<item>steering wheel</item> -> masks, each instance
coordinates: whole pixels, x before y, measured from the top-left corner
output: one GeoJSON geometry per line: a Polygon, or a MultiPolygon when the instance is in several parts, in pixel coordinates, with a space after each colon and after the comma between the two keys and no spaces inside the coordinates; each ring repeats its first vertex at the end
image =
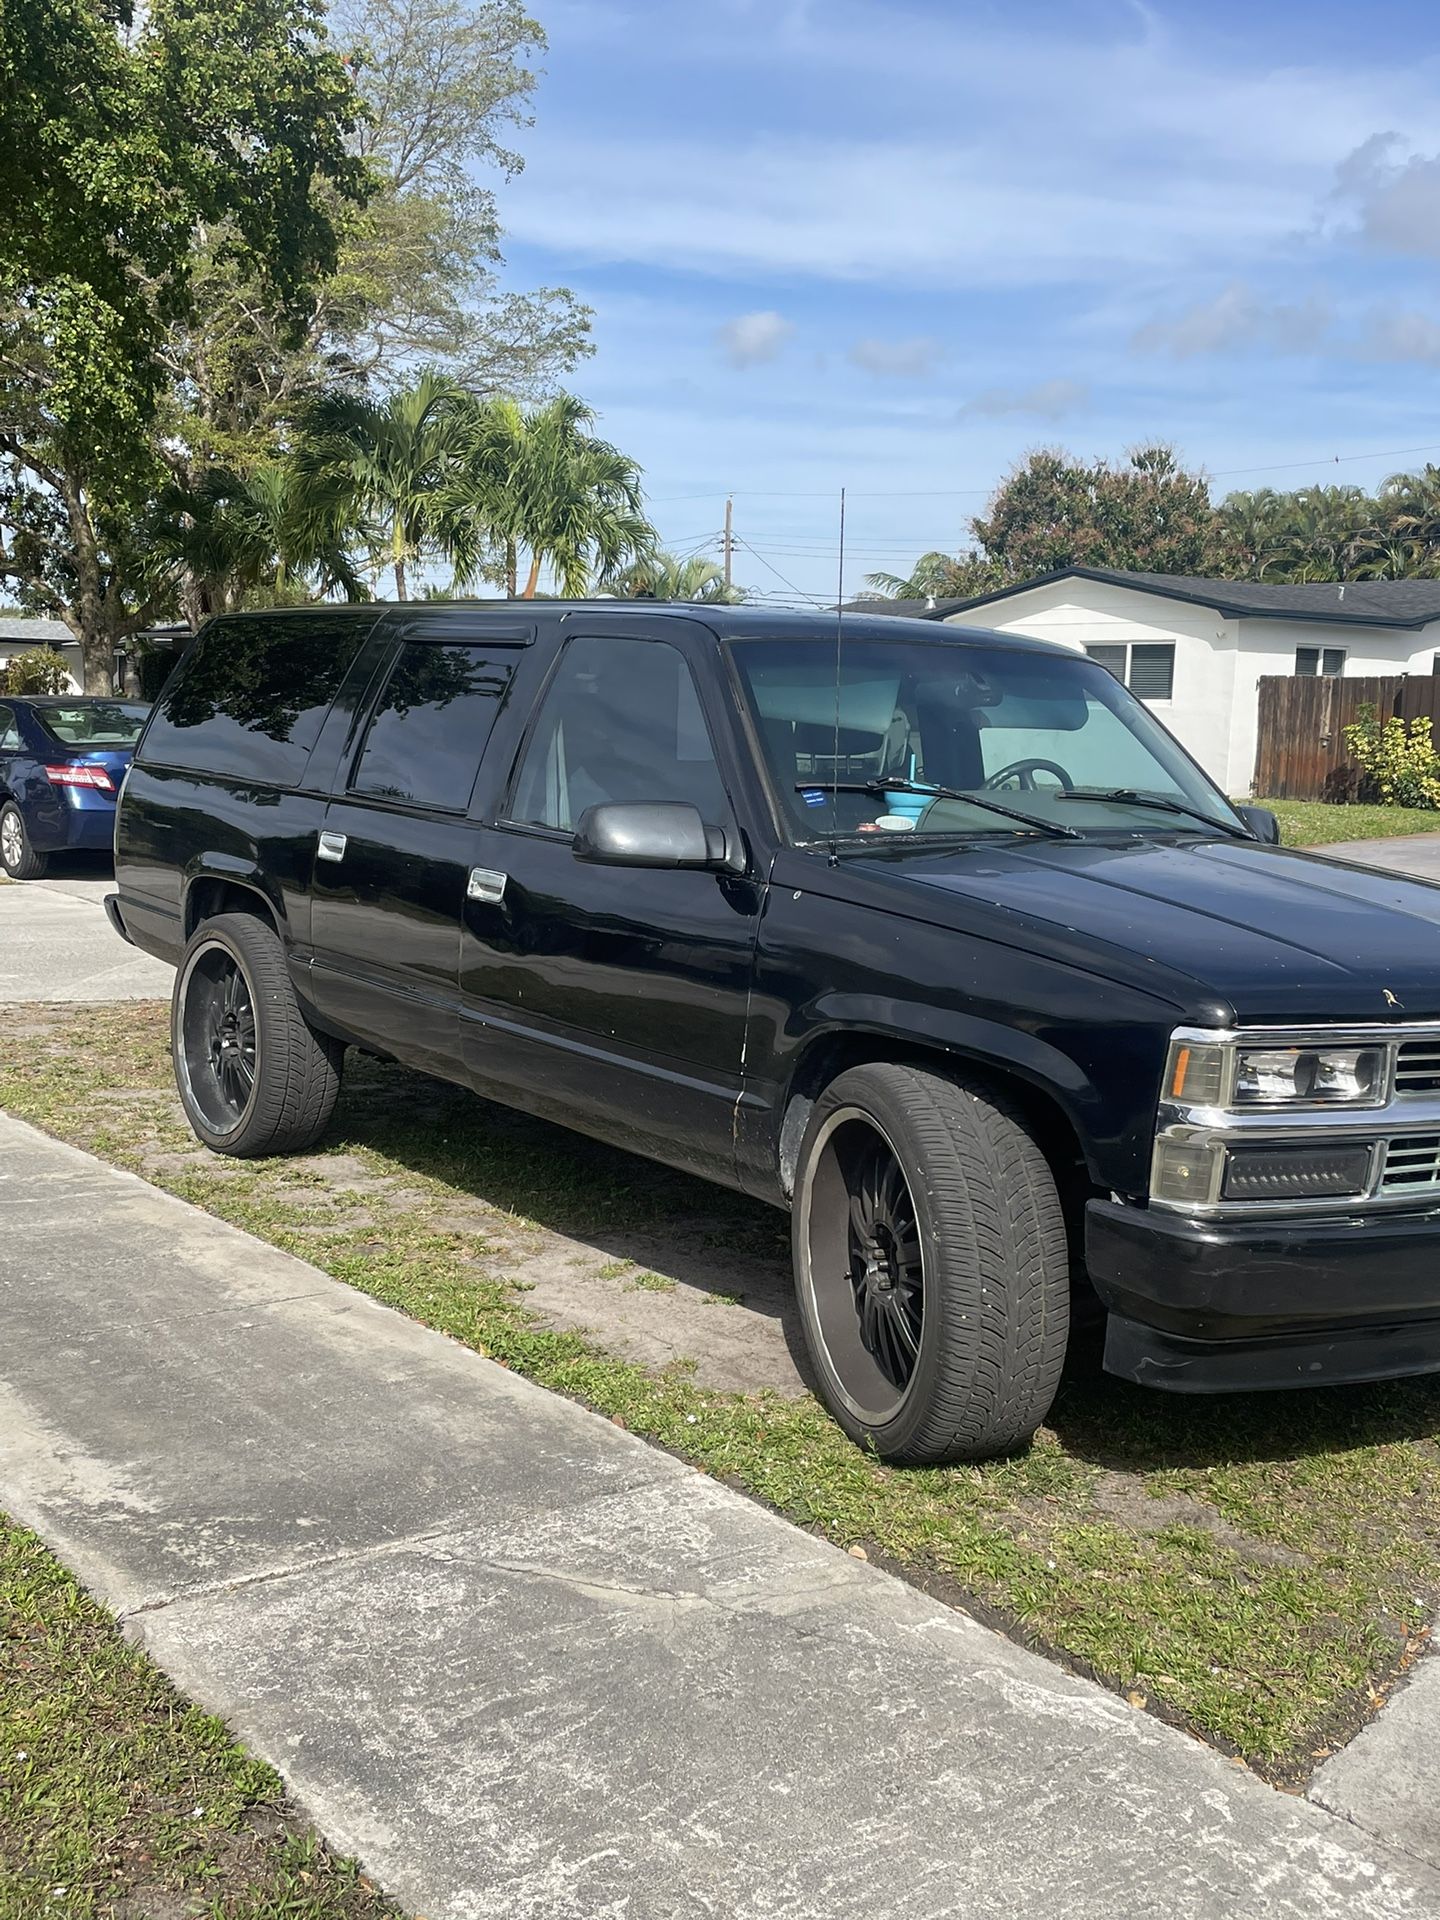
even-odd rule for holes
{"type": "Polygon", "coordinates": [[[987,777],[982,790],[994,790],[1012,784],[1023,791],[1037,791],[1035,775],[1040,770],[1054,775],[1061,789],[1068,792],[1073,790],[1074,782],[1064,768],[1047,758],[1019,759],[987,777]]]}

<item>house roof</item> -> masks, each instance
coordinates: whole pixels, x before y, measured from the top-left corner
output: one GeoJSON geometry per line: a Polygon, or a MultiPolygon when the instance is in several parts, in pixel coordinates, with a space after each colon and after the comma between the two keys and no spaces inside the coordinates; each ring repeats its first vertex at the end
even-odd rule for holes
{"type": "Polygon", "coordinates": [[[26,648],[49,644],[57,647],[76,644],[70,629],[60,620],[0,611],[0,642],[22,641],[26,648]]]}
{"type": "Polygon", "coordinates": [[[1440,619],[1440,580],[1407,579],[1394,581],[1288,584],[1220,580],[1146,572],[1074,566],[1035,576],[1015,586],[967,599],[939,602],[920,617],[944,619],[960,611],[989,605],[1050,583],[1071,579],[1089,580],[1205,606],[1233,617],[1262,616],[1291,621],[1417,629],[1440,619]]]}
{"type": "Polygon", "coordinates": [[[840,610],[847,614],[934,619],[941,617],[941,610],[960,607],[971,603],[961,600],[888,599],[876,596],[863,597],[844,603],[840,610]]]}

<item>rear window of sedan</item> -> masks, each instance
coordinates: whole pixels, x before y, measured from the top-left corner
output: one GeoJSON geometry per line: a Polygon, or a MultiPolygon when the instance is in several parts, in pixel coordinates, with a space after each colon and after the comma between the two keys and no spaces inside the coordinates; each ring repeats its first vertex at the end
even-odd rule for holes
{"type": "Polygon", "coordinates": [[[61,745],[78,748],[121,748],[134,746],[150,710],[145,704],[95,701],[39,706],[32,709],[44,730],[61,745]]]}

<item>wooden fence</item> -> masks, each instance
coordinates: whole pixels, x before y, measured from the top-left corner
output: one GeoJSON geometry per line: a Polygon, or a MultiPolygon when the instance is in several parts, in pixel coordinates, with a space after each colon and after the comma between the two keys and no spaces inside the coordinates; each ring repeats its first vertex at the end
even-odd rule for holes
{"type": "Polygon", "coordinates": [[[1440,737],[1440,676],[1316,677],[1265,676],[1259,682],[1257,752],[1254,789],[1256,796],[1303,800],[1352,800],[1363,797],[1363,776],[1347,752],[1344,729],[1359,718],[1362,707],[1373,706],[1382,719],[1395,714],[1407,720],[1424,715],[1431,718],[1440,737]]]}

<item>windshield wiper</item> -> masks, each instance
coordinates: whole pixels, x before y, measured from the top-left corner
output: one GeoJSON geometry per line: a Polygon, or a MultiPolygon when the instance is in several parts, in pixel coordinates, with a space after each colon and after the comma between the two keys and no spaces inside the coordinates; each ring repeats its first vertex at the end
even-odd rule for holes
{"type": "Polygon", "coordinates": [[[1059,791],[1057,797],[1063,800],[1082,800],[1100,803],[1114,803],[1188,816],[1231,837],[1253,839],[1247,829],[1237,825],[1233,826],[1181,801],[1128,789],[1103,790],[1074,788],[1059,791]]]}
{"type": "Polygon", "coordinates": [[[1041,820],[1027,813],[952,787],[897,778],[889,779],[872,778],[864,781],[834,781],[813,780],[795,783],[796,792],[857,792],[883,797],[890,792],[915,794],[929,798],[966,802],[982,810],[1021,823],[1030,830],[1050,837],[1083,838],[1083,834],[1074,829],[1041,820]]]}

